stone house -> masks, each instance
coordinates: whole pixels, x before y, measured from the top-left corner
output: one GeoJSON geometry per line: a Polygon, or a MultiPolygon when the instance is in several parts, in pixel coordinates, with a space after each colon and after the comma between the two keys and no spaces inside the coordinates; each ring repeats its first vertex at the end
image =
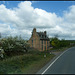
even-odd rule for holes
{"type": "Polygon", "coordinates": [[[42,32],[36,32],[36,28],[34,28],[32,32],[31,38],[28,40],[28,43],[31,45],[29,46],[37,49],[41,51],[48,50],[50,46],[49,38],[47,36],[46,31],[42,32]]]}

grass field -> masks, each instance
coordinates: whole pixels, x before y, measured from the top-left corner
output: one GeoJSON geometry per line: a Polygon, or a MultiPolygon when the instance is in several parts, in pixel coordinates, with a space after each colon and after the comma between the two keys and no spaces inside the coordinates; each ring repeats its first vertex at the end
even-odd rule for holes
{"type": "Polygon", "coordinates": [[[3,60],[0,60],[0,74],[31,74],[35,73],[39,70],[46,64],[47,64],[47,62],[51,60],[55,55],[53,54],[49,54],[49,52],[42,52],[36,51],[32,51],[27,53],[26,53],[22,55],[14,56],[8,58],[3,60]],[[46,57],[43,56],[46,55],[46,57]]]}

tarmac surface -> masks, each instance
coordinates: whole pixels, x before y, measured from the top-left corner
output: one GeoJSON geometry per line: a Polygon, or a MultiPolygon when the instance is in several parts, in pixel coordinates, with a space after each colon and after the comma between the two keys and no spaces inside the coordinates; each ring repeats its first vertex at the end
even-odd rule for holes
{"type": "Polygon", "coordinates": [[[73,48],[70,48],[66,50],[63,52],[51,52],[54,53],[56,55],[52,60],[41,69],[39,69],[41,70],[36,73],[39,74],[75,74],[75,58],[74,60],[75,56],[75,47],[71,47],[73,48]]]}

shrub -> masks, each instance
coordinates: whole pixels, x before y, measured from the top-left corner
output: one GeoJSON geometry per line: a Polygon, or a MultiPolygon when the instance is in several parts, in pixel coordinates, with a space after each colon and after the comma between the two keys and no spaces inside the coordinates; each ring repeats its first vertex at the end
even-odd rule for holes
{"type": "Polygon", "coordinates": [[[7,54],[9,55],[11,51],[12,52],[27,52],[29,47],[29,43],[28,45],[27,42],[23,39],[21,37],[15,36],[17,37],[13,37],[9,36],[11,37],[5,38],[0,40],[1,44],[0,46],[2,46],[2,47],[6,53],[7,54]]]}

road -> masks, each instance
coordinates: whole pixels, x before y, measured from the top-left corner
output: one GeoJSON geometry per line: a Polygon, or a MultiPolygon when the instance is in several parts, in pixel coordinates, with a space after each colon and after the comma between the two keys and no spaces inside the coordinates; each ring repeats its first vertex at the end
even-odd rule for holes
{"type": "Polygon", "coordinates": [[[47,67],[42,71],[39,73],[44,74],[75,74],[75,47],[71,47],[73,48],[70,48],[62,53],[62,54],[57,57],[53,62],[48,65],[48,67],[47,67]]]}

